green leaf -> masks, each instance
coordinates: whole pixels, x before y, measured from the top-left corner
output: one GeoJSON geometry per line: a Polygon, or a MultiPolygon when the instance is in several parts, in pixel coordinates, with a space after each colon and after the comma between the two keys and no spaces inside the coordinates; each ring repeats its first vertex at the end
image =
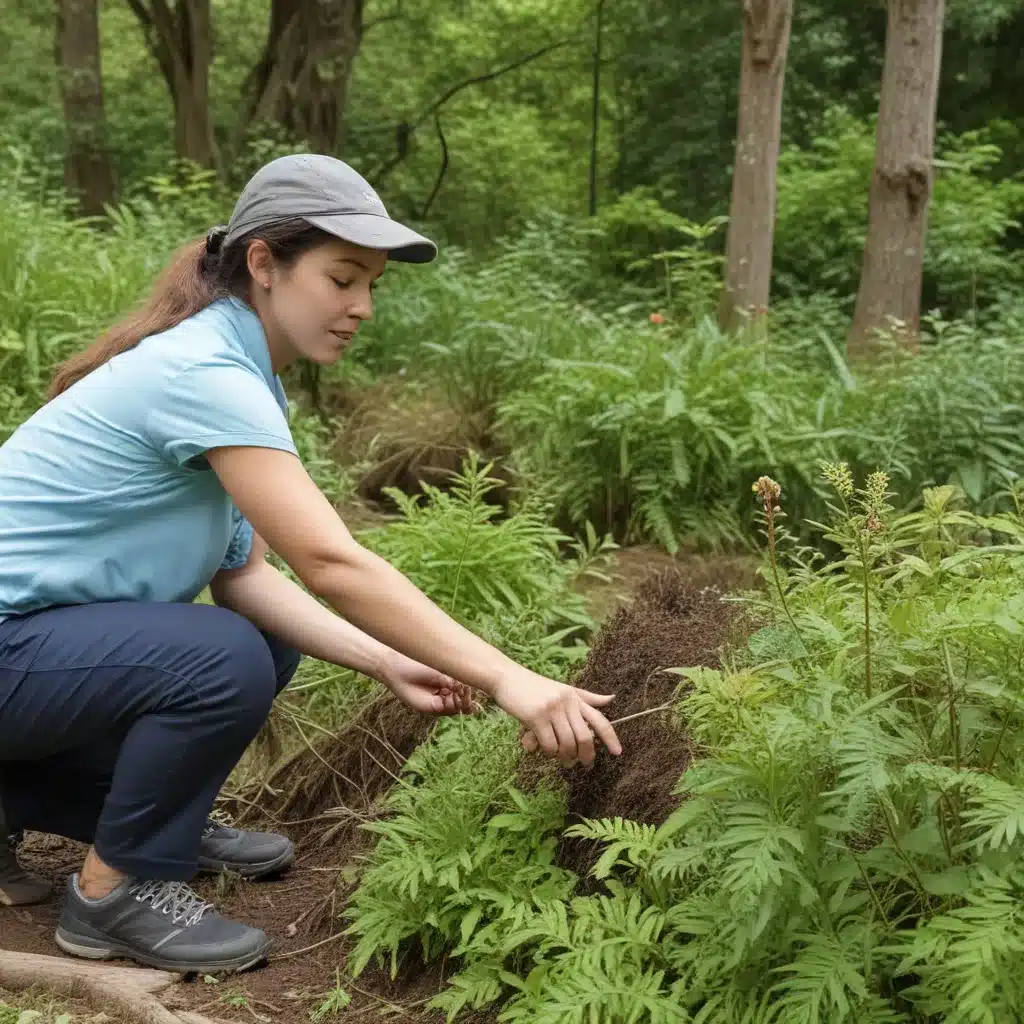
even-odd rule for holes
{"type": "Polygon", "coordinates": [[[684,392],[677,388],[673,388],[666,393],[664,402],[663,419],[667,421],[671,420],[678,416],[684,409],[686,404],[686,400],[684,392]]]}

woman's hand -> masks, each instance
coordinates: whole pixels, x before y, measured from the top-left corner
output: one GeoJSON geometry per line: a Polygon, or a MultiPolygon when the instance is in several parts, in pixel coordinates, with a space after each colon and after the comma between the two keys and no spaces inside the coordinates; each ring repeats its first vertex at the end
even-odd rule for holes
{"type": "Polygon", "coordinates": [[[455,715],[472,714],[481,709],[481,705],[473,699],[471,687],[397,652],[392,652],[387,664],[380,671],[379,678],[402,702],[421,713],[440,715],[455,715]]]}
{"type": "Polygon", "coordinates": [[[549,756],[557,756],[566,767],[579,762],[588,767],[593,766],[595,755],[595,733],[613,755],[621,755],[622,747],[613,727],[597,708],[605,706],[614,699],[614,695],[601,695],[552,680],[523,668],[500,680],[493,692],[494,700],[508,713],[519,719],[523,727],[520,734],[523,747],[531,752],[539,748],[549,756]]]}

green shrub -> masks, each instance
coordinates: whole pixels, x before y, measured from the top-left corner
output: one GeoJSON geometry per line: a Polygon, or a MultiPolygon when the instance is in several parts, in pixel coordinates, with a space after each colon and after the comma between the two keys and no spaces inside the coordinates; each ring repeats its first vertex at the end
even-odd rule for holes
{"type": "Polygon", "coordinates": [[[605,841],[607,849],[593,870],[608,892],[586,897],[511,898],[490,934],[473,932],[458,948],[466,966],[435,1004],[450,1011],[494,1001],[498,982],[509,999],[498,1020],[574,1024],[590,1021],[796,1022],[999,1022],[1018,1019],[1024,1011],[1024,989],[1015,966],[1024,947],[1024,919],[1017,909],[1024,887],[1019,857],[1024,836],[1024,678],[1020,670],[1024,633],[1024,492],[1015,492],[1018,511],[985,518],[960,510],[955,487],[925,491],[922,511],[899,516],[888,503],[887,476],[877,472],[856,492],[847,466],[825,467],[834,495],[823,534],[839,555],[829,563],[789,545],[777,489],[768,477],[758,481],[771,558],[764,571],[772,589],[756,602],[766,624],[723,670],[679,668],[692,687],[677,711],[702,753],[678,783],[681,806],[660,829],[620,819],[582,822],[566,834],[605,841]],[[980,546],[977,536],[1001,541],[980,546]]]}
{"type": "Polygon", "coordinates": [[[360,540],[409,576],[418,587],[454,617],[534,670],[557,676],[587,652],[580,637],[596,626],[585,610],[583,598],[572,589],[572,582],[608,546],[591,533],[587,544],[577,544],[577,558],[564,558],[562,548],[570,540],[548,524],[543,504],[535,500],[516,508],[510,515],[502,516],[500,507],[485,500],[499,481],[488,476],[490,465],[481,465],[475,456],[467,460],[461,475],[455,478],[449,493],[425,484],[424,495],[409,497],[396,490],[390,491],[402,514],[401,520],[360,532],[360,540]]]}
{"type": "MultiPolygon", "coordinates": [[[[433,959],[444,949],[455,945],[454,956],[468,943],[499,945],[502,926],[495,923],[535,899],[566,899],[575,884],[575,876],[552,863],[559,830],[564,822],[564,797],[545,790],[526,796],[513,786],[519,754],[515,721],[499,711],[478,717],[440,720],[429,741],[414,752],[384,806],[395,816],[361,826],[380,837],[346,915],[354,922],[348,930],[359,938],[350,958],[350,969],[357,976],[371,959],[388,953],[393,975],[397,970],[399,950],[408,939],[417,938],[425,960],[433,959]]],[[[490,979],[490,999],[498,997],[501,987],[496,975],[490,979]]]]}
{"type": "MultiPolygon", "coordinates": [[[[856,294],[868,219],[868,199],[875,156],[874,126],[837,107],[826,116],[822,133],[808,149],[789,148],[780,155],[774,263],[777,289],[781,294],[801,294],[824,289],[844,298],[856,294]]],[[[993,173],[1003,153],[989,137],[996,131],[942,137],[939,141],[926,251],[925,305],[940,305],[947,316],[963,315],[1020,284],[1024,270],[1019,255],[1006,246],[1008,234],[1017,227],[1024,212],[1024,181],[1012,178],[996,180],[993,173]]]]}
{"type": "Polygon", "coordinates": [[[863,473],[884,464],[893,468],[906,501],[926,486],[959,482],[978,506],[995,502],[1007,474],[1015,472],[1024,453],[1020,440],[1022,413],[1018,398],[1024,363],[1015,339],[1022,319],[1018,308],[1010,306],[981,326],[931,319],[929,342],[917,357],[899,353],[852,370],[825,329],[813,330],[806,311],[798,322],[809,331],[773,331],[767,339],[725,335],[708,321],[688,330],[619,327],[591,333],[588,346],[574,358],[549,358],[545,370],[504,399],[498,423],[524,477],[545,482],[558,508],[571,524],[589,521],[623,539],[646,535],[673,551],[683,542],[714,548],[746,543],[751,534],[750,511],[737,480],[756,476],[760,466],[789,481],[790,504],[799,518],[821,514],[824,498],[815,476],[819,460],[845,459],[863,473]]]}

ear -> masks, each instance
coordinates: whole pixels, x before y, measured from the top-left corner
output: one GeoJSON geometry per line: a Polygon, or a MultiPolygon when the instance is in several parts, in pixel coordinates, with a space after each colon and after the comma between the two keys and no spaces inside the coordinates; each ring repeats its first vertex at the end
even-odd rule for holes
{"type": "Polygon", "coordinates": [[[266,288],[270,286],[274,270],[274,258],[268,245],[261,238],[250,243],[247,252],[247,266],[250,276],[256,283],[258,287],[266,288]]]}

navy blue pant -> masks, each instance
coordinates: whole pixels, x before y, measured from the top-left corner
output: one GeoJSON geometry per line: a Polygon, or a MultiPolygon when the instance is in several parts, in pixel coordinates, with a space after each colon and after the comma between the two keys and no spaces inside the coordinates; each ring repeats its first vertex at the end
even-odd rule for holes
{"type": "Polygon", "coordinates": [[[212,605],[122,602],[56,608],[0,622],[0,776],[9,829],[27,828],[93,843],[101,859],[120,871],[149,880],[189,880],[196,872],[202,828],[224,781],[268,717],[274,698],[293,676],[301,656],[235,613],[212,605]]]}

